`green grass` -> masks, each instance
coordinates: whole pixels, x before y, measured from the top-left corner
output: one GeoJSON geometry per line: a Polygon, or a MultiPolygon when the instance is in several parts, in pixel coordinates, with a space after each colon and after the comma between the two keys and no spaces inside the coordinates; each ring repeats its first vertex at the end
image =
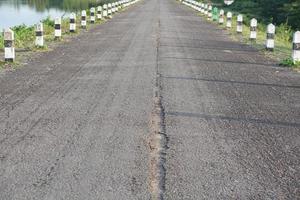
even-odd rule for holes
{"type": "MultiPolygon", "coordinates": [[[[41,47],[35,46],[35,25],[31,26],[21,25],[10,28],[14,31],[15,36],[15,40],[16,58],[20,57],[22,53],[17,52],[23,50],[30,52],[40,52],[49,50],[48,46],[58,42],[65,41],[66,36],[77,35],[82,31],[81,27],[81,21],[79,12],[76,19],[77,28],[75,33],[69,33],[69,18],[63,18],[61,26],[62,30],[62,38],[58,40],[54,36],[54,20],[51,20],[49,16],[47,19],[42,20],[44,31],[44,38],[45,46],[41,47]]],[[[2,58],[0,58],[0,71],[5,68],[8,69],[15,69],[19,62],[15,61],[14,63],[10,63],[4,62],[2,58]]],[[[106,19],[98,20],[96,18],[96,23],[92,25],[89,22],[90,17],[87,17],[87,30],[96,25],[98,25],[106,21],[106,19]]],[[[3,34],[0,34],[0,52],[4,52],[4,47],[3,34]]],[[[123,10],[122,8],[119,12],[123,10]]]]}
{"type": "MultiPolygon", "coordinates": [[[[20,49],[34,50],[42,48],[39,48],[35,47],[35,27],[33,26],[32,26],[21,25],[10,28],[14,31],[15,37],[15,47],[17,50],[20,49]]],[[[42,20],[44,31],[44,38],[46,46],[46,47],[45,47],[41,49],[47,48],[47,43],[48,44],[54,41],[55,41],[54,32],[54,20],[51,20],[49,17],[43,20],[42,20]]],[[[80,26],[81,21],[80,20],[80,16],[78,15],[76,20],[77,28],[75,33],[70,33],[69,30],[69,20],[68,18],[64,18],[63,17],[61,26],[62,30],[62,38],[67,35],[72,35],[80,33],[82,30],[80,26]]],[[[4,47],[3,34],[0,34],[0,50],[2,50],[3,52],[4,47]]],[[[99,21],[97,19],[95,24],[101,24],[104,20],[99,21]]],[[[92,27],[90,26],[93,26],[88,23],[87,28],[92,27]]],[[[87,22],[89,19],[89,17],[87,17],[87,22]]]]}
{"type": "Polygon", "coordinates": [[[285,59],[280,62],[280,66],[286,67],[297,68],[299,69],[300,67],[300,63],[299,61],[295,62],[294,62],[292,58],[287,58],[285,59]]]}

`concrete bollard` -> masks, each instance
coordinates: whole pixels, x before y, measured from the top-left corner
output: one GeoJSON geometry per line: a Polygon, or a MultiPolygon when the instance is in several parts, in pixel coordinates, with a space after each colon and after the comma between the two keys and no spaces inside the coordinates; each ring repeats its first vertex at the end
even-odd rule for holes
{"type": "Polygon", "coordinates": [[[115,2],[115,12],[118,12],[118,2],[115,2]]]}
{"type": "Polygon", "coordinates": [[[14,41],[14,33],[11,29],[7,28],[9,29],[5,29],[3,33],[4,41],[4,58],[5,62],[14,62],[15,58],[15,54],[14,41]]]}
{"type": "Polygon", "coordinates": [[[95,9],[93,6],[90,10],[90,23],[93,24],[95,23],[95,9]]]}
{"type": "Polygon", "coordinates": [[[108,18],[112,18],[112,5],[110,2],[108,5],[108,9],[107,14],[108,12],[108,18]]]}
{"type": "Polygon", "coordinates": [[[81,27],[82,29],[86,29],[87,28],[86,15],[86,10],[82,10],[81,15],[81,27]]]}
{"type": "Polygon", "coordinates": [[[43,47],[44,45],[43,29],[43,23],[38,23],[36,26],[36,31],[35,29],[36,33],[36,37],[35,44],[37,47],[43,47]]]}
{"type": "Polygon", "coordinates": [[[70,16],[70,32],[73,33],[76,31],[76,14],[75,13],[71,13],[70,16]]]}
{"type": "Polygon", "coordinates": [[[266,50],[271,51],[273,51],[275,46],[275,40],[274,42],[275,34],[275,27],[272,23],[268,25],[267,28],[267,35],[266,46],[266,50]]]}
{"type": "Polygon", "coordinates": [[[257,36],[257,21],[254,17],[252,20],[251,18],[250,25],[250,40],[256,40],[257,36]]]}
{"type": "Polygon", "coordinates": [[[212,7],[210,4],[208,7],[208,19],[207,17],[208,20],[212,20],[212,7]]]}
{"type": "Polygon", "coordinates": [[[113,13],[116,13],[116,3],[112,3],[112,9],[113,13]]]}
{"type": "Polygon", "coordinates": [[[227,18],[226,22],[226,26],[227,28],[231,28],[232,26],[232,13],[230,12],[228,12],[226,18],[227,18]]]}
{"type": "Polygon", "coordinates": [[[240,33],[241,34],[243,30],[243,15],[239,14],[237,17],[237,25],[236,29],[237,33],[240,33]]]}
{"type": "Polygon", "coordinates": [[[201,3],[199,2],[197,2],[197,11],[201,12],[201,3]]]}
{"type": "Polygon", "coordinates": [[[108,7],[107,4],[104,4],[103,7],[103,17],[106,18],[108,17],[108,12],[107,11],[108,7]]]}
{"type": "Polygon", "coordinates": [[[200,3],[200,11],[203,15],[204,12],[203,7],[203,3],[200,3]]]}
{"type": "Polygon", "coordinates": [[[115,12],[114,3],[111,3],[111,13],[114,14],[115,12]]]}
{"type": "Polygon", "coordinates": [[[293,38],[293,47],[292,58],[294,63],[299,62],[300,62],[300,31],[298,31],[294,33],[293,38]]]}
{"type": "Polygon", "coordinates": [[[224,10],[222,9],[220,10],[219,19],[219,24],[221,24],[221,26],[224,22],[224,10]]]}
{"type": "Polygon", "coordinates": [[[118,4],[120,3],[116,2],[115,5],[115,9],[117,13],[119,10],[119,5],[118,4]]]}
{"type": "Polygon", "coordinates": [[[62,36],[61,25],[61,18],[56,18],[55,21],[55,38],[60,38],[62,36]]]}
{"type": "Polygon", "coordinates": [[[97,19],[100,20],[102,19],[102,8],[103,7],[99,6],[97,8],[97,19]]]}
{"type": "Polygon", "coordinates": [[[208,15],[208,5],[206,3],[204,6],[204,14],[207,15],[208,15]]]}

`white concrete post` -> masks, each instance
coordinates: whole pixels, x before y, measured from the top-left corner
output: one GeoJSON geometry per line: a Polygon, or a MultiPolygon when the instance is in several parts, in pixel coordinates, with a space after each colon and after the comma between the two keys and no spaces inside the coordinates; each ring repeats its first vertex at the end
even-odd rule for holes
{"type": "Polygon", "coordinates": [[[93,6],[90,10],[90,20],[91,24],[94,24],[95,22],[95,9],[93,6]]]}
{"type": "Polygon", "coordinates": [[[118,2],[115,2],[115,12],[118,12],[118,2]]]}
{"type": "Polygon", "coordinates": [[[108,7],[107,4],[104,4],[103,7],[103,17],[106,18],[108,17],[108,12],[107,11],[108,7]]]}
{"type": "Polygon", "coordinates": [[[35,29],[36,33],[36,36],[35,45],[39,47],[43,47],[44,45],[43,29],[43,23],[38,23],[36,26],[36,31],[35,29]]]}
{"type": "Polygon", "coordinates": [[[237,17],[237,25],[236,29],[237,33],[242,33],[243,29],[243,17],[240,13],[237,17]]]}
{"type": "Polygon", "coordinates": [[[73,33],[76,31],[76,14],[75,13],[71,13],[70,16],[70,32],[73,33]]]}
{"type": "Polygon", "coordinates": [[[108,5],[108,17],[111,18],[112,18],[112,6],[110,2],[108,5]]]}
{"type": "Polygon", "coordinates": [[[55,38],[60,38],[62,36],[61,25],[61,18],[59,17],[60,18],[56,18],[55,21],[55,38]]]}
{"type": "Polygon", "coordinates": [[[208,15],[208,5],[206,3],[204,6],[204,14],[207,15],[208,15]]]}
{"type": "Polygon", "coordinates": [[[220,10],[219,19],[219,24],[223,24],[224,22],[224,10],[222,9],[220,10]]]}
{"type": "Polygon", "coordinates": [[[212,20],[212,7],[210,4],[208,7],[208,19],[207,17],[208,20],[212,20]]]}
{"type": "Polygon", "coordinates": [[[229,12],[227,14],[226,26],[227,28],[231,28],[232,26],[232,14],[233,13],[229,12]]]}
{"type": "Polygon", "coordinates": [[[196,11],[197,9],[197,2],[195,1],[191,2],[193,3],[193,7],[196,11]]]}
{"type": "Polygon", "coordinates": [[[116,4],[114,3],[112,3],[112,12],[115,13],[116,13],[116,4]]]}
{"type": "Polygon", "coordinates": [[[266,48],[267,50],[272,51],[274,50],[275,43],[274,39],[275,37],[275,27],[272,23],[268,25],[267,28],[267,33],[266,48]]]}
{"type": "Polygon", "coordinates": [[[99,6],[97,8],[97,19],[100,20],[102,19],[102,8],[103,7],[99,6]]]}
{"type": "Polygon", "coordinates": [[[87,28],[86,15],[86,10],[82,10],[81,15],[81,27],[82,29],[86,29],[87,28]]]}
{"type": "Polygon", "coordinates": [[[250,39],[252,40],[256,40],[257,36],[257,21],[254,17],[252,20],[251,18],[250,25],[250,39]]]}
{"type": "Polygon", "coordinates": [[[203,13],[203,3],[200,3],[200,12],[203,13]]]}
{"type": "Polygon", "coordinates": [[[10,29],[8,28],[3,31],[4,43],[4,56],[5,62],[14,62],[15,58],[15,54],[14,39],[14,32],[10,29]]]}
{"type": "Polygon", "coordinates": [[[195,1],[193,1],[193,7],[196,11],[198,9],[197,6],[197,2],[195,1]]]}
{"type": "Polygon", "coordinates": [[[119,2],[116,2],[115,5],[115,9],[117,13],[119,10],[119,2]]]}
{"type": "Polygon", "coordinates": [[[300,31],[298,31],[294,33],[293,38],[293,47],[292,58],[294,63],[299,62],[300,62],[300,31]]]}
{"type": "Polygon", "coordinates": [[[111,3],[111,12],[113,16],[114,13],[114,3],[111,3]]]}

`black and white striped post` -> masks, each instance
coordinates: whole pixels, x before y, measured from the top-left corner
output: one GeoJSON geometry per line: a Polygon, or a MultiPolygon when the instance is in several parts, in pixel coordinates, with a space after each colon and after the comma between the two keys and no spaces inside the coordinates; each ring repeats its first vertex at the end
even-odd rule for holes
{"type": "Polygon", "coordinates": [[[86,14],[86,10],[82,10],[81,15],[81,27],[82,29],[86,29],[87,27],[86,17],[87,15],[86,14]]]}
{"type": "Polygon", "coordinates": [[[228,12],[226,18],[227,18],[226,21],[226,26],[227,28],[231,28],[232,26],[232,13],[230,12],[228,12]]]}
{"type": "Polygon", "coordinates": [[[36,31],[35,29],[36,33],[36,37],[35,44],[37,47],[43,47],[44,45],[43,29],[43,23],[38,23],[36,26],[36,31]]]}
{"type": "Polygon", "coordinates": [[[257,37],[257,21],[254,17],[252,20],[251,18],[250,25],[250,40],[255,41],[257,37]]]}
{"type": "Polygon", "coordinates": [[[237,23],[236,32],[240,34],[242,33],[243,29],[243,15],[239,14],[237,17],[237,23]]]}
{"type": "Polygon", "coordinates": [[[275,40],[274,42],[275,34],[275,25],[273,25],[272,23],[268,25],[267,28],[267,35],[266,46],[266,50],[271,51],[273,51],[275,46],[275,40]]]}
{"type": "Polygon", "coordinates": [[[115,7],[115,12],[118,12],[118,2],[113,3],[116,5],[114,5],[115,7]]]}
{"type": "Polygon", "coordinates": [[[97,19],[100,20],[102,19],[102,8],[103,7],[99,6],[97,8],[97,19]]]}
{"type": "Polygon", "coordinates": [[[221,9],[219,15],[219,23],[221,26],[224,22],[224,11],[225,10],[221,9]]]}
{"type": "Polygon", "coordinates": [[[106,18],[108,17],[108,13],[107,8],[108,10],[108,6],[109,5],[105,4],[103,6],[103,17],[106,18]]]}
{"type": "Polygon", "coordinates": [[[204,6],[204,14],[207,15],[208,15],[208,5],[206,3],[204,6]]]}
{"type": "Polygon", "coordinates": [[[93,24],[95,23],[95,9],[93,6],[90,10],[90,23],[93,24]]]}
{"type": "Polygon", "coordinates": [[[197,11],[201,12],[201,3],[199,2],[197,2],[197,11]]]}
{"type": "Polygon", "coordinates": [[[14,39],[14,33],[11,29],[7,28],[9,29],[5,29],[3,33],[4,41],[4,58],[5,62],[14,62],[15,58],[15,54],[14,39]]]}
{"type": "Polygon", "coordinates": [[[115,13],[116,13],[116,3],[114,1],[112,4],[112,12],[115,13]]]}
{"type": "Polygon", "coordinates": [[[294,63],[300,62],[300,31],[298,31],[294,33],[293,38],[293,47],[292,58],[294,63]]]}
{"type": "Polygon", "coordinates": [[[59,17],[60,18],[56,18],[55,21],[55,38],[57,39],[61,38],[62,34],[61,27],[61,18],[59,17]]]}
{"type": "Polygon", "coordinates": [[[208,18],[207,18],[210,22],[212,19],[212,5],[209,5],[208,8],[208,18]]]}
{"type": "Polygon", "coordinates": [[[108,18],[112,18],[112,5],[110,2],[108,5],[108,18]]]}
{"type": "Polygon", "coordinates": [[[115,11],[118,12],[119,11],[119,7],[118,2],[115,2],[115,11]]]}
{"type": "Polygon", "coordinates": [[[114,5],[114,3],[111,3],[111,10],[112,16],[115,12],[114,5]]]}
{"type": "Polygon", "coordinates": [[[200,3],[200,11],[203,15],[204,12],[203,11],[203,3],[200,3]]]}
{"type": "Polygon", "coordinates": [[[69,29],[70,27],[70,32],[73,33],[76,31],[76,14],[75,13],[71,13],[70,16],[70,25],[69,29]]]}

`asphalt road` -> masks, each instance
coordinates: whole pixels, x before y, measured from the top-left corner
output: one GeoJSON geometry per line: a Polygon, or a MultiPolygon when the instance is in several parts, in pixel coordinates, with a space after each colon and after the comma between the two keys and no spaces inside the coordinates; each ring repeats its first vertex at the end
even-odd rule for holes
{"type": "Polygon", "coordinates": [[[151,116],[153,109],[153,93],[159,72],[159,86],[163,109],[162,114],[168,146],[160,161],[163,167],[162,180],[163,198],[172,200],[181,199],[297,199],[300,195],[300,75],[288,69],[279,68],[251,47],[232,41],[225,32],[196,15],[195,11],[172,0],[144,0],[116,16],[113,19],[35,59],[20,69],[0,75],[0,200],[23,199],[52,200],[67,199],[150,199],[154,192],[149,186],[151,171],[149,143],[151,116]]]}

